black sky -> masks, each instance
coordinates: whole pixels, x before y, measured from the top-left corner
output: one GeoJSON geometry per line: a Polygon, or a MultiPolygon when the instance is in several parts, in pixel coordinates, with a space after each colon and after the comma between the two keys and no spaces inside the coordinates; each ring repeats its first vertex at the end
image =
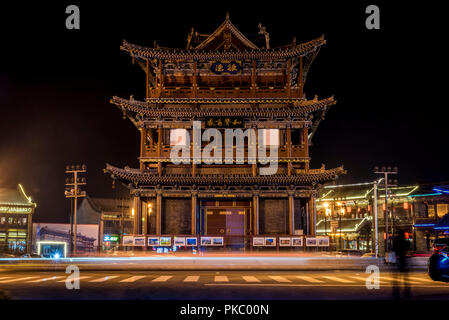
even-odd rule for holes
{"type": "Polygon", "coordinates": [[[210,33],[222,23],[228,10],[232,22],[244,33],[256,33],[259,21],[266,26],[273,46],[288,44],[295,35],[299,44],[325,34],[328,41],[312,65],[307,79],[305,92],[308,98],[334,96],[339,103],[331,108],[318,130],[311,149],[312,167],[318,167],[324,162],[329,168],[344,164],[349,174],[340,178],[340,182],[352,182],[373,179],[372,168],[376,165],[398,165],[400,183],[449,181],[445,152],[447,137],[446,101],[443,97],[446,80],[437,82],[434,73],[444,74],[445,60],[440,58],[444,21],[439,17],[441,9],[400,3],[393,7],[382,1],[363,2],[355,1],[324,2],[320,1],[270,2],[238,2],[233,5],[228,2],[143,2],[123,1],[111,3],[71,2],[64,1],[58,4],[23,3],[1,6],[0,123],[0,187],[14,187],[20,182],[38,204],[34,221],[63,222],[68,220],[68,204],[64,197],[64,169],[67,164],[85,163],[88,167],[88,194],[95,197],[123,197],[128,193],[122,188],[111,189],[111,179],[102,171],[106,162],[119,166],[138,167],[139,137],[136,129],[108,100],[114,95],[143,100],[145,92],[145,74],[137,65],[132,65],[130,57],[119,49],[122,39],[141,45],[152,46],[154,39],[162,46],[184,47],[187,34],[192,26],[202,33],[210,33]],[[366,30],[365,25],[365,9],[368,4],[378,4],[381,10],[381,30],[366,30]],[[81,30],[65,29],[65,7],[70,4],[78,4],[81,11],[81,30]]]}

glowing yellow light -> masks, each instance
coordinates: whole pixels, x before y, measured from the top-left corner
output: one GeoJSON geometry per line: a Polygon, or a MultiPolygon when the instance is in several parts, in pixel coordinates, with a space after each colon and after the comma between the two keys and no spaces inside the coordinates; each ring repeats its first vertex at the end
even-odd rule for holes
{"type": "Polygon", "coordinates": [[[328,209],[327,207],[325,214],[327,215],[325,216],[330,216],[331,214],[331,209],[328,209]]]}
{"type": "Polygon", "coordinates": [[[132,208],[132,216],[134,216],[135,212],[134,208],[132,208]]]}
{"type": "Polygon", "coordinates": [[[329,204],[326,202],[322,205],[326,208],[328,208],[329,204]]]}
{"type": "Polygon", "coordinates": [[[337,206],[341,206],[342,205],[341,202],[337,202],[336,204],[337,206]]]}

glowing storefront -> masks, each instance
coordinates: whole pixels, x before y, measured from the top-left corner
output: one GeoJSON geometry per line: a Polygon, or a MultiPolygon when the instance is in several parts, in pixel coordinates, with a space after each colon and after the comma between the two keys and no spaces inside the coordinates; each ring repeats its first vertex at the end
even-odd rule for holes
{"type": "Polygon", "coordinates": [[[29,196],[27,196],[22,186],[19,184],[17,189],[0,189],[0,252],[19,253],[29,252],[31,248],[31,237],[32,215],[34,212],[36,205],[29,196]]]}

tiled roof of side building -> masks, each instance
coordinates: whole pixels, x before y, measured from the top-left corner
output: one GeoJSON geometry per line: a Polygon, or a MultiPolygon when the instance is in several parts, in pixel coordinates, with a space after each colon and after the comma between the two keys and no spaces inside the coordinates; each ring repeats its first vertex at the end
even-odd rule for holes
{"type": "Polygon", "coordinates": [[[27,205],[36,206],[36,205],[32,200],[25,192],[22,186],[20,184],[14,189],[4,188],[0,188],[0,204],[9,205],[27,205]]]}

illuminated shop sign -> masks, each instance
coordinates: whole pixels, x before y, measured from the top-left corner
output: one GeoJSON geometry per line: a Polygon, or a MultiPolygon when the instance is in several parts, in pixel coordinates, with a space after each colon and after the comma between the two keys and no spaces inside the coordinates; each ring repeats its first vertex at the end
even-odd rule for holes
{"type": "Polygon", "coordinates": [[[119,238],[118,236],[112,235],[104,235],[103,241],[105,242],[110,241],[114,242],[118,242],[119,238]]]}
{"type": "Polygon", "coordinates": [[[32,212],[32,208],[26,207],[16,207],[4,206],[0,206],[0,213],[30,213],[32,212]]]}

